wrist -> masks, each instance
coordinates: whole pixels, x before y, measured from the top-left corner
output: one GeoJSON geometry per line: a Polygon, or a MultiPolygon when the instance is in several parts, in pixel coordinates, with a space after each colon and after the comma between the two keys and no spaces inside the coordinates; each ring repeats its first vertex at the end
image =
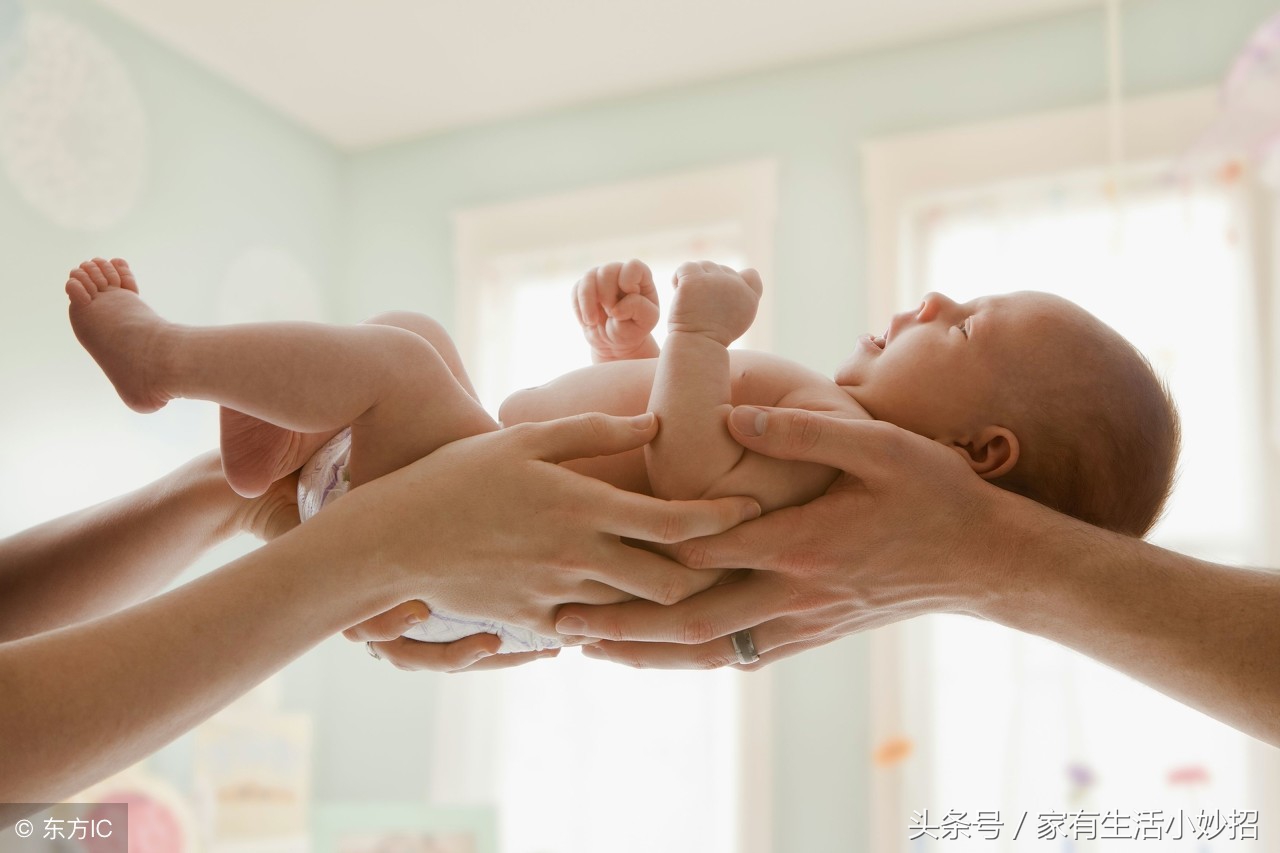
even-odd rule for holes
{"type": "Polygon", "coordinates": [[[629,349],[621,349],[614,347],[604,350],[593,346],[593,354],[595,362],[635,360],[650,358],[656,358],[659,354],[659,349],[652,335],[648,335],[642,342],[629,349]]]}
{"type": "Polygon", "coordinates": [[[1041,634],[1045,621],[1069,608],[1068,599],[1086,588],[1092,593],[1092,585],[1081,586],[1080,576],[1091,574],[1094,564],[1117,565],[1122,561],[1119,551],[1142,543],[1095,527],[1052,510],[1019,495],[1000,490],[987,509],[989,522],[975,526],[989,531],[985,558],[971,568],[974,580],[969,604],[973,615],[1025,632],[1041,634]]]}
{"type": "Polygon", "coordinates": [[[702,345],[701,341],[706,341],[718,347],[727,348],[739,335],[730,334],[724,330],[684,323],[677,324],[673,322],[669,327],[667,340],[669,345],[679,341],[689,341],[696,345],[702,345]]]}

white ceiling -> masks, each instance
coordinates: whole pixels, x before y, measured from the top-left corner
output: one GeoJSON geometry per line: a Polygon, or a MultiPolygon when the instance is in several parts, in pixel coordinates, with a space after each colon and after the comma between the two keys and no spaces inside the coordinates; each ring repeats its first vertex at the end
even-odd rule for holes
{"type": "Polygon", "coordinates": [[[173,0],[97,0],[132,23],[344,149],[360,149],[447,129],[799,63],[821,57],[938,37],[1100,4],[1101,0],[701,0],[235,0],[178,3],[173,0]]]}

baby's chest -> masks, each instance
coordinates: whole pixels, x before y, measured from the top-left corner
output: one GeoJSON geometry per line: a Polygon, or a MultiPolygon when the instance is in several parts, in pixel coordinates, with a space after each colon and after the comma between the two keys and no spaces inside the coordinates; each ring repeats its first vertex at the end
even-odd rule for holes
{"type": "Polygon", "coordinates": [[[821,374],[780,358],[761,353],[731,350],[731,402],[735,405],[777,406],[781,405],[830,411],[858,405],[833,382],[821,374]]]}

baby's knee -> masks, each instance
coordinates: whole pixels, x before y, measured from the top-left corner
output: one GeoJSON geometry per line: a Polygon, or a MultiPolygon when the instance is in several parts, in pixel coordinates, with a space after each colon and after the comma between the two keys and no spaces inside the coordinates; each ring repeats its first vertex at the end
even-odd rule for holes
{"type": "Polygon", "coordinates": [[[440,340],[448,340],[448,333],[440,323],[427,315],[408,311],[388,311],[374,315],[363,322],[367,325],[378,325],[399,328],[413,333],[433,343],[440,340]]]}

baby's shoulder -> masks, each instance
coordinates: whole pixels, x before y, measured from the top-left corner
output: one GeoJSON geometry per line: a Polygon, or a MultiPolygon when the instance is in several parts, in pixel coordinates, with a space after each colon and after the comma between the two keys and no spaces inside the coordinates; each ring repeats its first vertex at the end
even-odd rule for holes
{"type": "Polygon", "coordinates": [[[820,373],[795,362],[772,354],[746,350],[729,350],[733,379],[733,400],[736,405],[754,405],[781,406],[819,411],[836,411],[866,416],[865,410],[831,379],[820,373]]]}

